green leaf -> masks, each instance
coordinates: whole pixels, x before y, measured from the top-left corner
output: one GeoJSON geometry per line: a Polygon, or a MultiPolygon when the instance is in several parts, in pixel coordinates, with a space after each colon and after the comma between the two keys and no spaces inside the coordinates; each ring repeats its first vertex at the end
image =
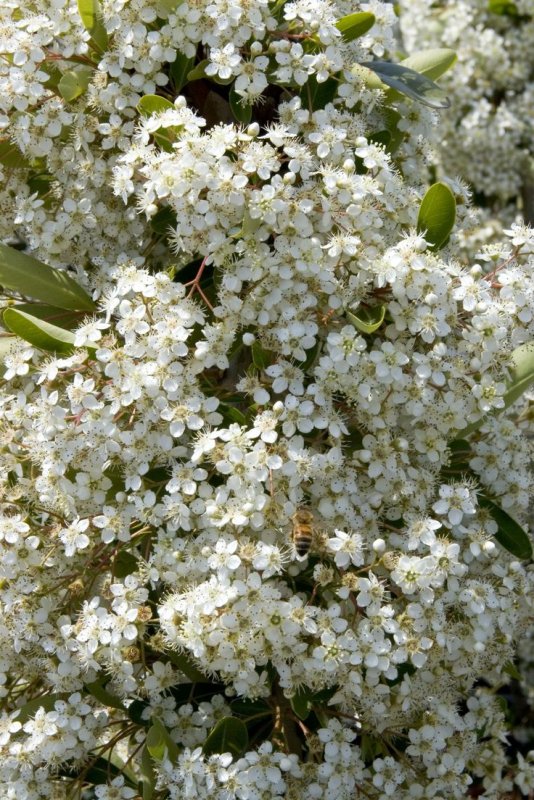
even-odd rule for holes
{"type": "Polygon", "coordinates": [[[407,96],[431,108],[441,109],[450,107],[450,102],[441,88],[428,78],[402,64],[398,64],[382,61],[364,62],[360,65],[372,71],[379,77],[380,81],[398,92],[407,96]]]}
{"type": "Polygon", "coordinates": [[[332,102],[336,96],[340,80],[333,76],[324,81],[319,83],[314,75],[310,75],[300,94],[301,100],[304,106],[309,107],[313,111],[324,109],[328,103],[332,102]]]}
{"type": "Polygon", "coordinates": [[[99,681],[95,681],[91,683],[85,684],[85,689],[103,705],[109,707],[115,708],[124,711],[126,710],[124,704],[118,697],[107,691],[99,681]]]}
{"type": "Polygon", "coordinates": [[[258,341],[254,341],[251,346],[251,351],[253,363],[256,368],[260,370],[264,370],[270,363],[261,345],[258,341]]]}
{"type": "Polygon", "coordinates": [[[234,422],[240,425],[248,425],[248,421],[246,416],[238,409],[236,407],[221,403],[219,407],[222,411],[225,419],[230,422],[234,422]]]}
{"type": "Polygon", "coordinates": [[[55,707],[56,702],[65,698],[62,694],[55,693],[51,693],[31,700],[22,706],[21,706],[16,719],[23,724],[31,718],[33,718],[40,708],[44,708],[45,712],[52,711],[55,707]]]}
{"type": "Polygon", "coordinates": [[[233,238],[246,238],[254,235],[254,234],[261,225],[261,219],[257,218],[252,218],[246,206],[243,213],[243,218],[241,227],[236,226],[229,231],[229,235],[233,238]]]}
{"type": "Polygon", "coordinates": [[[500,545],[513,555],[521,559],[532,559],[533,553],[532,544],[528,535],[520,525],[500,507],[496,505],[493,501],[479,493],[477,496],[480,507],[488,510],[493,519],[498,524],[498,530],[495,536],[500,545]]]}
{"type": "Polygon", "coordinates": [[[187,75],[187,81],[194,81],[199,80],[206,77],[205,70],[206,67],[209,63],[208,59],[204,59],[195,66],[187,75]]]}
{"type": "Polygon", "coordinates": [[[252,106],[243,103],[243,99],[235,90],[234,86],[233,84],[229,92],[229,103],[232,114],[236,120],[244,125],[248,125],[252,118],[252,106]]]}
{"type": "Polygon", "coordinates": [[[152,717],[152,724],[147,733],[145,745],[153,759],[157,761],[162,761],[166,756],[172,763],[177,760],[179,753],[178,748],[163,724],[156,717],[152,717]]]}
{"type": "Polygon", "coordinates": [[[59,82],[58,89],[64,100],[70,102],[78,98],[87,90],[93,70],[91,68],[80,66],[65,72],[59,82]]]}
{"type": "Polygon", "coordinates": [[[512,354],[511,379],[508,383],[508,388],[504,395],[505,409],[511,405],[524,394],[534,382],[534,340],[519,346],[512,354]]]}
{"type": "Polygon", "coordinates": [[[105,51],[108,46],[108,38],[106,30],[102,20],[100,6],[98,0],[78,0],[78,7],[79,13],[85,28],[89,32],[94,43],[101,52],[105,51]]]}
{"type": "Polygon", "coordinates": [[[168,206],[162,206],[150,220],[150,228],[159,236],[169,236],[171,228],[175,228],[177,223],[176,213],[168,206]]]}
{"type": "Polygon", "coordinates": [[[157,9],[158,17],[163,15],[167,16],[171,14],[182,4],[183,0],[158,0],[157,9]]]}
{"type": "Polygon", "coordinates": [[[22,154],[17,146],[8,140],[2,140],[0,143],[0,163],[9,169],[30,169],[31,165],[22,154]]]}
{"type": "MultiPolygon", "coordinates": [[[[149,117],[156,113],[160,113],[175,107],[169,100],[158,95],[145,95],[140,100],[137,106],[138,111],[142,116],[149,117]]],[[[164,150],[168,152],[172,151],[172,144],[176,138],[175,133],[178,129],[175,125],[168,128],[161,128],[153,132],[154,138],[158,145],[164,150]]]]}
{"type": "Polygon", "coordinates": [[[183,654],[172,651],[166,650],[165,654],[172,663],[180,670],[181,670],[192,683],[199,682],[203,682],[206,680],[206,676],[195,667],[189,657],[183,654]]]}
{"type": "Polygon", "coordinates": [[[405,59],[400,62],[403,66],[407,67],[428,78],[432,81],[436,80],[442,75],[456,62],[457,58],[455,51],[447,48],[436,48],[422,51],[414,54],[405,59]]]}
{"type": "Polygon", "coordinates": [[[391,139],[386,149],[393,154],[398,149],[402,143],[404,138],[404,132],[398,129],[398,123],[402,118],[401,114],[394,108],[386,106],[384,109],[385,118],[388,130],[391,135],[391,139]]]}
{"type": "MultiPolygon", "coordinates": [[[[534,340],[519,346],[511,355],[510,377],[507,383],[508,388],[503,396],[504,404],[504,408],[494,411],[493,414],[499,413],[510,406],[524,394],[534,382],[534,340]]],[[[478,420],[472,423],[458,433],[458,438],[464,438],[480,428],[488,417],[488,415],[484,415],[478,420]]]]}
{"type": "Polygon", "coordinates": [[[146,744],[142,751],[141,760],[141,765],[140,778],[142,786],[142,796],[143,800],[152,800],[155,788],[157,777],[153,766],[153,762],[149,751],[146,744]]]}
{"type": "Polygon", "coordinates": [[[417,223],[417,230],[424,235],[425,239],[437,251],[446,241],[454,227],[456,215],[456,203],[454,195],[450,188],[444,183],[438,182],[428,189],[421,203],[417,223]]]}
{"type": "Polygon", "coordinates": [[[511,17],[518,16],[518,9],[515,3],[510,0],[488,0],[488,10],[490,13],[494,13],[498,15],[513,16],[511,17]]]}
{"type": "Polygon", "coordinates": [[[72,311],[48,304],[28,303],[20,303],[9,307],[14,310],[28,314],[39,319],[68,330],[72,330],[80,324],[84,316],[84,312],[76,311],[72,311]]]}
{"type": "Polygon", "coordinates": [[[369,308],[358,308],[357,313],[346,310],[346,316],[354,325],[357,329],[363,333],[368,334],[374,333],[382,324],[385,318],[386,309],[386,305],[382,305],[369,308]]]}
{"type": "Polygon", "coordinates": [[[242,721],[232,717],[225,717],[216,724],[208,736],[203,746],[203,752],[207,755],[215,754],[230,753],[235,757],[239,757],[245,752],[248,745],[248,734],[246,726],[242,721]]]}
{"type": "Polygon", "coordinates": [[[368,32],[374,26],[376,19],[373,13],[367,12],[357,12],[345,16],[336,22],[336,26],[343,36],[343,39],[347,42],[352,41],[368,32]]]}
{"type": "Polygon", "coordinates": [[[503,668],[503,672],[509,675],[513,680],[520,681],[522,680],[522,676],[515,665],[512,661],[507,661],[503,668]]]}
{"type": "MultiPolygon", "coordinates": [[[[55,179],[50,173],[42,172],[31,174],[28,178],[27,183],[31,193],[36,194],[41,198],[46,197],[50,191],[52,184],[55,179]]],[[[50,202],[45,203],[45,207],[50,207],[50,202]]]]}
{"type": "Polygon", "coordinates": [[[137,105],[137,109],[142,116],[148,117],[156,113],[159,113],[174,108],[174,105],[167,99],[158,95],[148,94],[150,95],[144,95],[139,101],[137,105]]]}
{"type": "Polygon", "coordinates": [[[311,712],[312,705],[309,694],[308,692],[299,690],[290,700],[290,704],[292,709],[298,718],[304,721],[308,717],[311,712]]]}
{"type": "Polygon", "coordinates": [[[121,579],[135,572],[138,566],[138,561],[132,553],[126,550],[120,550],[114,559],[113,564],[113,575],[118,578],[121,579]]]}
{"type": "Polygon", "coordinates": [[[148,702],[143,700],[135,700],[128,706],[127,711],[128,717],[136,724],[140,726],[147,726],[147,722],[143,715],[144,710],[148,707],[148,702]]]}
{"type": "Polygon", "coordinates": [[[300,367],[306,374],[310,370],[315,363],[320,352],[322,347],[322,343],[321,339],[317,336],[315,343],[312,348],[306,351],[306,359],[301,363],[300,367]]]}
{"type": "Polygon", "coordinates": [[[84,289],[77,284],[66,272],[52,268],[33,257],[0,243],[0,285],[21,294],[53,305],[72,310],[95,311],[95,305],[84,289]]]}
{"type": "Polygon", "coordinates": [[[66,329],[59,327],[26,313],[18,311],[13,308],[7,308],[3,314],[3,321],[7,328],[25,341],[42,350],[70,355],[75,347],[74,342],[74,334],[66,329]]]}
{"type": "Polygon", "coordinates": [[[467,440],[458,438],[452,441],[448,444],[448,447],[454,457],[460,457],[472,455],[472,452],[470,444],[467,440]]]}
{"type": "Polygon", "coordinates": [[[170,75],[177,94],[188,81],[188,75],[194,67],[195,58],[189,58],[181,53],[178,53],[176,59],[170,66],[170,75]]]}

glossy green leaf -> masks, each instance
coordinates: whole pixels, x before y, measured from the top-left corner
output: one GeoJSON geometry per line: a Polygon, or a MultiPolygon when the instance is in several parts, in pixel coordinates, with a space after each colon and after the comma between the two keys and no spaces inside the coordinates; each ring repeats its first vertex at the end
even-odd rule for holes
{"type": "Polygon", "coordinates": [[[315,343],[312,348],[306,351],[306,359],[301,363],[300,367],[306,374],[314,366],[321,351],[323,343],[321,339],[317,336],[315,343]]]}
{"type": "MultiPolygon", "coordinates": [[[[149,117],[154,114],[163,112],[175,107],[169,100],[158,95],[145,95],[140,100],[137,106],[138,110],[142,116],[149,117]]],[[[167,128],[160,128],[152,133],[157,144],[164,150],[168,152],[172,151],[172,145],[176,138],[175,133],[177,129],[174,125],[167,128]]]]}
{"type": "Polygon", "coordinates": [[[252,116],[252,106],[243,103],[243,98],[235,91],[234,86],[232,86],[229,93],[229,103],[232,114],[237,121],[244,125],[248,125],[250,123],[252,116]]]}
{"type": "Polygon", "coordinates": [[[79,13],[85,28],[89,32],[94,43],[100,51],[105,51],[108,46],[108,38],[106,30],[102,20],[100,6],[98,0],[78,0],[78,7],[79,13]]]}
{"type": "Polygon", "coordinates": [[[381,82],[400,93],[405,95],[431,108],[441,109],[450,107],[450,102],[441,88],[427,77],[403,65],[383,61],[364,62],[360,65],[375,73],[381,82]]]}
{"type": "Polygon", "coordinates": [[[509,407],[527,391],[534,382],[534,340],[519,346],[513,353],[512,357],[511,376],[507,390],[504,395],[505,408],[509,407]]]}
{"type": "Polygon", "coordinates": [[[113,560],[113,575],[117,578],[122,579],[136,571],[138,564],[138,560],[132,553],[127,550],[120,550],[113,560]]]}
{"type": "Polygon", "coordinates": [[[162,206],[150,220],[150,228],[159,236],[169,236],[171,228],[175,228],[177,223],[176,213],[168,206],[162,206]]]}
{"type": "Polygon", "coordinates": [[[304,721],[310,715],[312,706],[309,693],[305,691],[298,691],[290,700],[290,704],[292,709],[298,718],[304,721]]]}
{"type": "Polygon", "coordinates": [[[442,75],[456,62],[457,58],[455,51],[447,48],[437,48],[418,52],[401,61],[401,65],[407,67],[428,78],[432,81],[436,80],[442,75]]]}
{"type": "Polygon", "coordinates": [[[243,239],[253,235],[261,225],[261,219],[257,218],[252,218],[246,206],[243,213],[242,223],[240,227],[237,225],[228,232],[232,238],[243,239]]]}
{"type": "Polygon", "coordinates": [[[219,407],[223,414],[225,420],[246,426],[248,423],[247,417],[236,407],[221,403],[219,407]]]}
{"type": "Polygon", "coordinates": [[[361,333],[369,334],[374,333],[382,324],[385,318],[386,309],[386,305],[381,305],[370,308],[360,307],[356,312],[346,311],[346,316],[361,333]]]}
{"type": "Polygon", "coordinates": [[[498,530],[495,536],[500,545],[513,555],[520,559],[532,559],[533,553],[532,544],[528,535],[517,521],[510,516],[501,508],[488,498],[479,493],[477,496],[480,507],[488,510],[491,516],[498,526],[498,530]]]}
{"type": "Polygon", "coordinates": [[[215,754],[230,753],[235,757],[239,757],[245,752],[248,745],[248,734],[246,726],[242,721],[233,717],[225,717],[216,724],[208,736],[203,746],[203,752],[207,755],[215,754]]]}
{"type": "Polygon", "coordinates": [[[44,708],[45,712],[52,711],[55,707],[55,702],[65,699],[63,695],[56,693],[50,693],[31,700],[22,706],[21,706],[16,719],[23,724],[31,718],[33,718],[40,708],[44,708]]]}
{"type": "Polygon", "coordinates": [[[184,654],[169,650],[164,653],[170,661],[180,670],[181,670],[192,683],[199,682],[203,682],[206,680],[206,676],[195,667],[191,659],[184,654]]]}
{"type": "Polygon", "coordinates": [[[472,454],[472,452],[470,444],[467,440],[458,438],[452,441],[447,445],[452,455],[456,458],[461,457],[468,456],[472,454]]]}
{"type": "Polygon", "coordinates": [[[510,0],[488,0],[488,12],[503,16],[511,16],[513,17],[518,16],[518,8],[516,4],[510,0]]]}
{"type": "Polygon", "coordinates": [[[178,53],[176,59],[170,66],[170,75],[174,85],[175,90],[178,94],[188,81],[188,75],[194,67],[195,58],[189,58],[181,53],[178,53]]]}
{"type": "Polygon", "coordinates": [[[191,70],[187,75],[187,80],[192,81],[199,80],[206,77],[205,70],[206,67],[209,63],[208,59],[204,59],[191,70]]]}
{"type": "Polygon", "coordinates": [[[143,717],[143,713],[149,706],[148,702],[143,700],[135,700],[128,705],[127,712],[128,716],[135,724],[146,727],[148,725],[147,720],[143,717]]]}
{"type": "Polygon", "coordinates": [[[51,201],[46,202],[46,198],[50,191],[55,178],[50,173],[42,172],[37,173],[34,173],[29,176],[27,182],[29,189],[32,194],[37,194],[39,198],[45,198],[45,208],[51,206],[51,201]]]}
{"type": "Polygon", "coordinates": [[[0,164],[1,164],[9,169],[30,169],[31,165],[30,164],[23,155],[17,146],[10,141],[2,140],[0,143],[0,164]]]}
{"type": "Polygon", "coordinates": [[[40,62],[39,69],[49,75],[49,77],[42,85],[55,93],[55,92],[64,73],[59,68],[55,62],[40,62]]]}
{"type": "MultiPolygon", "coordinates": [[[[510,377],[507,383],[507,390],[503,396],[504,404],[504,408],[498,410],[492,413],[499,413],[510,406],[524,394],[534,383],[534,340],[519,346],[511,355],[510,377]]],[[[465,438],[480,428],[488,417],[488,415],[484,415],[478,420],[472,423],[458,433],[458,438],[465,438]]]]}
{"type": "Polygon", "coordinates": [[[52,324],[26,313],[8,307],[3,314],[3,320],[6,327],[12,332],[32,345],[42,350],[69,355],[75,347],[74,342],[74,334],[70,331],[52,324]]]}
{"type": "Polygon", "coordinates": [[[385,117],[388,130],[391,136],[391,139],[387,147],[388,151],[393,154],[399,148],[403,141],[405,133],[399,129],[398,124],[402,117],[400,113],[395,109],[387,106],[384,110],[385,117]]]}
{"type": "Polygon", "coordinates": [[[260,370],[264,370],[269,364],[266,354],[261,345],[258,341],[254,341],[251,346],[251,350],[253,363],[256,368],[260,370]]]}
{"type": "Polygon", "coordinates": [[[158,0],[157,6],[158,16],[167,16],[171,14],[182,4],[183,0],[158,0]]]}
{"type": "Polygon", "coordinates": [[[84,94],[88,87],[93,70],[87,67],[80,66],[65,72],[59,82],[58,87],[59,92],[65,101],[70,102],[84,94]]]}
{"type": "Polygon", "coordinates": [[[142,116],[148,117],[156,113],[159,113],[174,108],[174,105],[167,99],[158,95],[149,94],[151,95],[144,95],[139,101],[137,105],[137,109],[142,116]]]}
{"type": "Polygon", "coordinates": [[[96,699],[105,706],[114,708],[125,711],[125,707],[122,701],[116,696],[104,688],[104,687],[100,681],[95,681],[91,683],[85,684],[85,689],[96,699]]]}
{"type": "Polygon", "coordinates": [[[28,297],[63,308],[72,310],[95,311],[95,305],[87,293],[64,271],[52,268],[33,257],[0,243],[0,285],[28,297]]]}
{"type": "Polygon", "coordinates": [[[368,32],[374,26],[376,19],[373,13],[367,12],[357,12],[345,16],[336,22],[336,26],[343,36],[343,39],[347,42],[352,41],[368,32]]]}
{"type": "Polygon", "coordinates": [[[146,745],[145,746],[142,751],[141,758],[141,765],[140,778],[142,786],[142,796],[143,800],[152,800],[155,789],[157,777],[155,772],[151,755],[146,745]]]}
{"type": "Polygon", "coordinates": [[[78,326],[85,316],[85,312],[69,310],[47,304],[31,303],[19,303],[9,307],[14,310],[23,312],[39,319],[68,330],[72,330],[78,326]]]}
{"type": "Polygon", "coordinates": [[[522,676],[515,665],[512,661],[507,661],[503,668],[503,672],[510,676],[513,680],[520,681],[522,680],[522,676]]]}
{"type": "Polygon", "coordinates": [[[322,82],[318,82],[315,76],[311,75],[308,79],[301,92],[300,97],[304,107],[310,108],[313,111],[324,109],[327,105],[333,101],[336,96],[339,84],[339,80],[333,76],[322,82]]]}
{"type": "Polygon", "coordinates": [[[179,753],[178,748],[163,724],[155,717],[152,718],[152,724],[147,733],[145,745],[153,759],[157,761],[161,761],[166,757],[172,762],[176,761],[179,753]]]}
{"type": "Polygon", "coordinates": [[[426,241],[437,251],[447,240],[454,226],[456,217],[456,203],[454,195],[449,186],[439,181],[428,189],[421,203],[417,223],[417,230],[424,235],[426,241]]]}

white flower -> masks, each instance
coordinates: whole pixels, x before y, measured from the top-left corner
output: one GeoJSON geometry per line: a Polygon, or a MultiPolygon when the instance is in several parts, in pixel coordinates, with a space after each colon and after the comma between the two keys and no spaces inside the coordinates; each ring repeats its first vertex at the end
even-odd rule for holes
{"type": "Polygon", "coordinates": [[[334,559],[337,566],[343,569],[347,567],[352,563],[355,567],[364,564],[363,539],[361,535],[357,533],[348,533],[341,530],[335,530],[335,537],[328,539],[328,548],[335,553],[334,559]]]}
{"type": "Polygon", "coordinates": [[[88,530],[90,523],[90,519],[76,519],[67,527],[60,529],[59,536],[65,547],[65,555],[69,557],[74,555],[78,551],[86,549],[90,543],[89,536],[84,532],[88,530]]]}

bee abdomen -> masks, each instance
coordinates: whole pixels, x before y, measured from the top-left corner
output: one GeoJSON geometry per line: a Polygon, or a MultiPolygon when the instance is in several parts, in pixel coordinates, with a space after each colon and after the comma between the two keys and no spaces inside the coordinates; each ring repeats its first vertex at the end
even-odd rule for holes
{"type": "Polygon", "coordinates": [[[294,542],[296,551],[299,556],[303,557],[307,555],[311,547],[312,541],[312,537],[311,532],[302,532],[302,531],[294,536],[294,542]]]}
{"type": "Polygon", "coordinates": [[[300,558],[304,558],[308,553],[311,547],[313,540],[313,524],[314,518],[312,513],[307,508],[299,508],[292,518],[293,526],[293,543],[297,554],[300,558]]]}

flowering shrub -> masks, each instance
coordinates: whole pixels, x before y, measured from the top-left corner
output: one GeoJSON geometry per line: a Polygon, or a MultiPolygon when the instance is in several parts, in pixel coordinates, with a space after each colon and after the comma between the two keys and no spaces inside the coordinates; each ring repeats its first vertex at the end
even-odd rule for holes
{"type": "Polygon", "coordinates": [[[518,198],[522,196],[522,215],[532,224],[534,220],[534,119],[532,113],[534,102],[534,18],[532,0],[441,0],[400,0],[400,18],[403,42],[409,53],[425,47],[450,47],[456,50],[458,58],[454,71],[445,76],[444,82],[451,98],[451,111],[441,117],[434,139],[438,153],[439,168],[449,175],[459,175],[471,185],[478,204],[486,208],[486,224],[497,229],[504,215],[513,220],[518,198]]]}
{"type": "MultiPolygon", "coordinates": [[[[524,530],[529,488],[529,441],[505,413],[532,380],[534,234],[527,226],[513,225],[506,242],[476,254],[468,270],[455,261],[455,196],[442,182],[425,192],[423,173],[433,106],[444,105],[427,75],[386,61],[393,41],[393,9],[377,0],[353,8],[344,2],[251,3],[93,0],[26,3],[2,5],[2,239],[26,244],[27,252],[0,246],[0,282],[5,290],[1,419],[1,789],[3,798],[172,799],[373,798],[463,798],[474,781],[480,798],[531,786],[534,768],[529,758],[506,759],[506,713],[496,693],[513,671],[514,648],[532,620],[532,546],[524,530]]],[[[453,60],[444,52],[422,56],[435,75],[453,60]]]]}

